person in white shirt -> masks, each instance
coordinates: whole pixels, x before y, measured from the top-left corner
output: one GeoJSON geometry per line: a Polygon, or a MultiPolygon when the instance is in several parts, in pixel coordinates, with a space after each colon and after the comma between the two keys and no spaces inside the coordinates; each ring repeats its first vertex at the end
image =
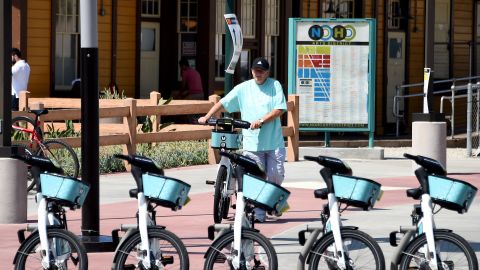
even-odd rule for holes
{"type": "Polygon", "coordinates": [[[22,57],[21,51],[16,48],[12,48],[12,82],[11,86],[12,90],[12,110],[18,111],[19,107],[19,103],[18,100],[20,92],[27,91],[28,87],[28,83],[30,74],[30,67],[26,61],[22,57]]]}

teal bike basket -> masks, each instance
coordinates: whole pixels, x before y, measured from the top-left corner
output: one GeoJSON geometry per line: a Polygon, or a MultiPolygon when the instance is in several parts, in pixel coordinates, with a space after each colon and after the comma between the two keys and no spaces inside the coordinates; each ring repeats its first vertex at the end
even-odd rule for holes
{"type": "Polygon", "coordinates": [[[59,202],[76,208],[80,208],[82,206],[90,188],[89,184],[78,179],[65,176],[61,175],[46,173],[42,173],[40,176],[41,189],[42,195],[48,198],[59,201],[59,202]]]}
{"type": "Polygon", "coordinates": [[[243,194],[246,199],[250,201],[255,205],[268,211],[273,211],[280,212],[285,206],[290,193],[288,190],[276,184],[266,181],[262,179],[249,174],[244,174],[243,179],[243,194]]]}
{"type": "Polygon", "coordinates": [[[240,148],[241,140],[241,134],[238,133],[234,131],[233,132],[229,132],[212,130],[211,135],[211,147],[215,149],[220,149],[222,148],[228,150],[236,150],[240,148]]]}
{"type": "Polygon", "coordinates": [[[142,175],[143,183],[144,195],[154,202],[162,206],[171,208],[172,210],[176,210],[181,208],[185,203],[187,199],[189,191],[191,186],[189,184],[177,179],[161,175],[146,173],[142,175]]]}
{"type": "Polygon", "coordinates": [[[457,211],[459,213],[465,213],[468,209],[472,203],[477,191],[477,188],[469,183],[459,180],[442,176],[432,175],[428,176],[429,189],[429,193],[432,199],[432,202],[437,204],[444,208],[451,210],[457,211]]]}
{"type": "Polygon", "coordinates": [[[359,207],[365,209],[363,210],[368,210],[373,207],[375,203],[378,199],[381,193],[381,184],[369,179],[356,177],[352,176],[341,175],[335,174],[337,175],[333,175],[333,183],[335,195],[339,201],[348,205],[359,207]]]}

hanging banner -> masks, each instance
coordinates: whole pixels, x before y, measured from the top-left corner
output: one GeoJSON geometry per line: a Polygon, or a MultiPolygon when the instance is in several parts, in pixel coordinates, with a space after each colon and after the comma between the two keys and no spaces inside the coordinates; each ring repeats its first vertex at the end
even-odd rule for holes
{"type": "Polygon", "coordinates": [[[234,74],[235,67],[239,59],[240,55],[243,45],[243,37],[240,25],[239,24],[237,18],[235,14],[224,14],[225,20],[227,24],[232,38],[233,48],[233,52],[230,63],[225,71],[225,72],[230,74],[234,74]]]}
{"type": "Polygon", "coordinates": [[[423,109],[423,113],[429,114],[428,101],[428,91],[431,68],[424,68],[424,88],[423,109]]]}

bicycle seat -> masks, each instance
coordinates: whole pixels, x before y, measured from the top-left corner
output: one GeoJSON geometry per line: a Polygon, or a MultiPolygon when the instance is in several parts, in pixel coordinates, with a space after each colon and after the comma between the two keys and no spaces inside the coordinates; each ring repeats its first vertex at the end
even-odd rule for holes
{"type": "Polygon", "coordinates": [[[407,197],[410,197],[416,200],[420,199],[420,198],[422,194],[423,193],[421,188],[414,188],[412,189],[407,189],[406,191],[407,197]]]}
{"type": "Polygon", "coordinates": [[[220,156],[221,155],[228,157],[231,161],[244,168],[246,172],[259,177],[263,178],[265,177],[265,173],[264,168],[260,167],[255,160],[254,160],[250,158],[239,154],[233,153],[224,152],[220,152],[220,156]]]}
{"type": "Polygon", "coordinates": [[[29,113],[32,113],[36,115],[37,117],[41,115],[48,114],[48,109],[40,109],[38,110],[29,110],[29,113]]]}
{"type": "Polygon", "coordinates": [[[127,155],[115,154],[114,157],[128,161],[131,165],[135,166],[141,169],[142,173],[148,173],[146,172],[163,175],[164,173],[163,169],[153,160],[147,157],[136,155],[127,155]]]}
{"type": "Polygon", "coordinates": [[[328,189],[326,188],[321,188],[323,189],[318,189],[314,190],[314,197],[318,199],[327,199],[328,197],[328,189]]]}
{"type": "Polygon", "coordinates": [[[332,174],[336,174],[352,175],[352,171],[349,165],[344,162],[341,160],[333,157],[323,156],[314,157],[312,156],[304,156],[305,161],[306,160],[315,161],[319,164],[331,170],[332,174]]]}
{"type": "Polygon", "coordinates": [[[135,198],[136,199],[138,195],[138,189],[134,188],[136,189],[130,189],[129,191],[129,195],[131,198],[135,198]]]}
{"type": "Polygon", "coordinates": [[[406,153],[404,153],[404,157],[408,159],[414,160],[415,162],[426,170],[428,174],[434,174],[444,176],[446,176],[447,172],[446,170],[441,163],[434,159],[427,157],[419,155],[413,155],[406,153]]]}

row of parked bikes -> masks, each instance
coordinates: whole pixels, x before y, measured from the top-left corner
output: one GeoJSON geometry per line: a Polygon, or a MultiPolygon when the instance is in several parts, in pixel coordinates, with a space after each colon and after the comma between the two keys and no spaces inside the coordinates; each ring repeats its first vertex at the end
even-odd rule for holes
{"type": "MultiPolygon", "coordinates": [[[[221,160],[216,180],[210,184],[215,184],[213,215],[215,224],[228,217],[229,208],[235,208],[234,224],[216,224],[208,228],[209,239],[213,240],[205,255],[204,269],[279,269],[277,255],[273,245],[255,226],[255,207],[263,208],[272,214],[279,214],[286,208],[290,192],[281,186],[265,181],[265,172],[255,161],[236,152],[240,147],[240,135],[237,129],[251,127],[248,122],[226,118],[208,120],[208,124],[213,126],[211,145],[220,150],[221,160]],[[224,228],[216,234],[218,226],[224,228]]],[[[313,191],[315,198],[327,200],[320,215],[321,227],[309,227],[299,232],[299,243],[303,246],[298,257],[297,269],[386,269],[384,256],[375,239],[352,224],[342,225],[341,213],[349,206],[369,211],[382,194],[381,185],[373,180],[354,176],[350,167],[340,159],[324,156],[305,156],[305,160],[317,162],[321,167],[320,174],[327,187],[313,191]]],[[[421,187],[407,190],[406,195],[421,202],[412,208],[412,226],[390,233],[390,244],[397,247],[390,269],[478,269],[478,262],[474,251],[465,239],[449,230],[435,228],[434,215],[442,208],[455,211],[461,214],[468,210],[478,189],[467,182],[447,177],[445,168],[437,161],[423,156],[404,154],[406,158],[415,161],[419,166],[415,173],[421,187]],[[397,234],[402,234],[403,238],[398,243],[397,234]]],[[[129,192],[129,196],[138,200],[137,224],[122,226],[112,234],[118,242],[111,269],[191,269],[187,250],[181,239],[156,222],[156,207],[160,206],[176,210],[181,209],[188,200],[190,185],[178,179],[167,177],[155,161],[147,157],[135,155],[115,155],[115,157],[129,162],[136,187],[129,192]],[[122,238],[117,237],[119,230],[124,232],[122,238]]],[[[74,177],[66,176],[63,169],[45,155],[28,154],[14,157],[28,163],[35,186],[38,209],[38,223],[18,232],[18,237],[21,244],[14,258],[15,269],[88,269],[88,256],[80,240],[67,228],[66,209],[79,209],[88,193],[89,185],[74,177]],[[31,233],[26,237],[26,230],[31,233]]]]}

